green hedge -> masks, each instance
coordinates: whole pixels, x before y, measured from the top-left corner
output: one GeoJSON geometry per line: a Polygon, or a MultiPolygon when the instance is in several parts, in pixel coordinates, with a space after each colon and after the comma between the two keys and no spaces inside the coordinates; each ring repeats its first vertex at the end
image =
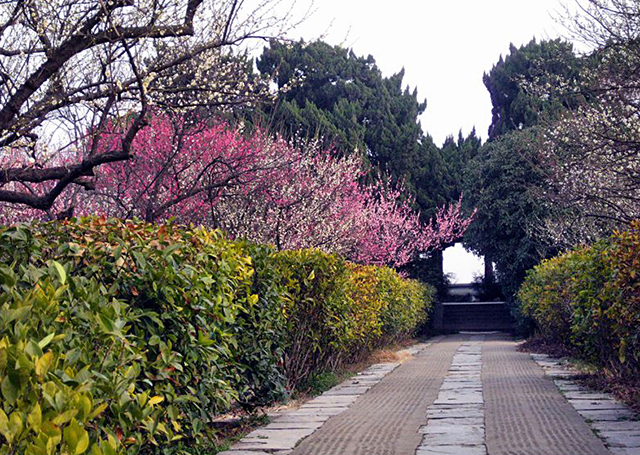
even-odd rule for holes
{"type": "Polygon", "coordinates": [[[523,313],[533,319],[541,335],[554,342],[563,344],[585,359],[621,377],[637,378],[640,373],[640,223],[633,223],[631,229],[589,246],[583,246],[541,263],[529,273],[518,294],[523,313]]]}
{"type": "Polygon", "coordinates": [[[0,453],[36,454],[75,453],[111,454],[171,452],[175,441],[186,440],[196,443],[210,436],[207,423],[213,416],[237,405],[250,408],[276,400],[313,372],[335,368],[360,357],[375,348],[409,335],[425,320],[432,296],[425,286],[402,278],[390,269],[360,266],[317,250],[275,252],[271,247],[228,240],[220,232],[166,225],[158,226],[136,222],[90,218],[57,223],[40,223],[0,229],[0,426],[0,453]]]}

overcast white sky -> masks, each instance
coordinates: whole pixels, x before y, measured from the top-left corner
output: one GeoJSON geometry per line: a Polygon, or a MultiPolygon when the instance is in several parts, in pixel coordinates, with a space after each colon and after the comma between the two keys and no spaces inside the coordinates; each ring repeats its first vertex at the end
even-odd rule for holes
{"type": "Polygon", "coordinates": [[[397,0],[392,2],[364,0],[315,0],[315,14],[299,26],[295,35],[309,40],[323,35],[325,41],[351,48],[359,55],[373,55],[386,77],[405,67],[405,83],[418,89],[419,97],[427,100],[427,110],[421,118],[423,130],[431,135],[439,146],[449,134],[457,135],[460,128],[465,135],[475,126],[478,134],[485,140],[491,119],[491,105],[488,93],[482,82],[482,76],[492,68],[500,56],[508,53],[510,42],[517,46],[528,43],[534,36],[538,39],[558,37],[563,29],[551,18],[562,11],[562,2],[557,0],[397,0]]]}
{"type": "MultiPolygon", "coordinates": [[[[396,0],[392,2],[364,0],[315,0],[315,14],[298,27],[295,35],[308,41],[320,37],[325,41],[353,49],[357,55],[373,55],[384,75],[388,76],[405,67],[405,84],[417,88],[420,99],[427,99],[427,109],[421,118],[422,128],[440,145],[449,134],[457,136],[459,129],[466,135],[475,127],[478,135],[485,140],[491,120],[491,104],[489,95],[482,81],[483,74],[490,71],[501,55],[508,55],[510,42],[518,47],[529,42],[532,38],[547,39],[560,36],[564,29],[553,19],[563,11],[562,0],[396,0]]],[[[445,272],[454,272],[457,282],[471,282],[474,273],[481,273],[483,262],[458,246],[445,252],[445,272]]]]}

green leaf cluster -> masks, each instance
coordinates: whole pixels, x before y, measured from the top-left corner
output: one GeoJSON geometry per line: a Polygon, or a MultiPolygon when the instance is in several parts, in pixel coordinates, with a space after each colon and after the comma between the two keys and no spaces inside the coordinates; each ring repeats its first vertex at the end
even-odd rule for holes
{"type": "Polygon", "coordinates": [[[287,324],[287,346],[284,362],[289,386],[294,387],[318,371],[332,371],[344,364],[358,360],[373,349],[409,336],[426,321],[433,299],[432,288],[416,281],[402,278],[394,271],[385,267],[363,266],[350,263],[342,258],[316,249],[280,252],[275,256],[288,292],[288,303],[285,309],[287,324]]]}
{"type": "Polygon", "coordinates": [[[206,447],[211,435],[211,418],[238,405],[248,409],[276,401],[287,392],[286,388],[313,372],[335,368],[385,343],[407,336],[425,319],[431,296],[423,285],[404,279],[390,269],[360,266],[317,250],[275,252],[273,247],[229,240],[220,231],[99,218],[80,219],[0,228],[0,454],[101,454],[180,453],[182,447],[206,447]]]}
{"type": "Polygon", "coordinates": [[[635,222],[628,231],[622,232],[588,246],[577,247],[552,259],[545,260],[529,272],[518,294],[523,312],[535,321],[537,329],[544,338],[566,345],[581,357],[623,378],[637,378],[640,373],[640,287],[638,280],[640,273],[640,223],[635,222]]]}

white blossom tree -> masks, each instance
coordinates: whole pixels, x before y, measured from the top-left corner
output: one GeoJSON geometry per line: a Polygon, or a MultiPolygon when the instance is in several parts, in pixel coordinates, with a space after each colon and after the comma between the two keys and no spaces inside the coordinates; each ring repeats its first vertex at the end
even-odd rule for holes
{"type": "Polygon", "coordinates": [[[640,217],[640,0],[578,0],[576,12],[566,14],[565,24],[573,39],[586,43],[593,50],[583,56],[580,76],[572,81],[564,79],[551,80],[532,88],[540,97],[574,96],[573,106],[557,119],[545,125],[541,150],[549,176],[550,187],[541,196],[547,199],[552,216],[542,221],[538,228],[545,230],[558,242],[568,244],[591,240],[601,236],[640,217]]]}
{"type": "Polygon", "coordinates": [[[153,108],[184,109],[202,106],[224,107],[247,104],[267,96],[268,84],[251,76],[233,56],[237,49],[250,39],[269,39],[282,37],[293,23],[290,9],[282,6],[283,0],[263,0],[251,2],[240,0],[10,0],[0,3],[0,203],[21,204],[38,210],[49,210],[62,193],[74,186],[93,188],[94,171],[99,165],[131,159],[131,144],[153,108]],[[99,142],[90,140],[116,122],[126,128],[125,138],[115,148],[106,150],[90,146],[99,142]],[[273,11],[286,11],[282,16],[273,11]]]}

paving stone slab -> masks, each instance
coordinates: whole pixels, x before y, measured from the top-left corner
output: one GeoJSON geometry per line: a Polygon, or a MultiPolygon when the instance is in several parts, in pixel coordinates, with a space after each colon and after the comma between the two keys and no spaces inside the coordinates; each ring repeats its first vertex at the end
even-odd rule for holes
{"type": "Polygon", "coordinates": [[[628,410],[578,410],[578,413],[584,418],[593,421],[612,421],[629,420],[634,418],[634,413],[628,410]]]}
{"type": "Polygon", "coordinates": [[[294,430],[310,428],[316,429],[321,426],[323,422],[315,421],[304,421],[282,422],[277,421],[270,423],[264,429],[287,429],[294,430]]]}
{"type": "Polygon", "coordinates": [[[609,394],[586,391],[563,391],[563,395],[569,400],[615,400],[614,396],[609,394]]]}
{"type": "Polygon", "coordinates": [[[613,455],[638,455],[638,449],[636,448],[624,448],[610,447],[609,450],[613,455]]]}
{"type": "Polygon", "coordinates": [[[578,384],[574,381],[561,379],[555,379],[554,384],[562,391],[577,391],[588,392],[590,390],[578,384]]]}
{"type": "Polygon", "coordinates": [[[469,410],[463,410],[456,408],[440,408],[427,411],[427,417],[430,419],[453,418],[481,417],[483,417],[484,413],[481,409],[469,410]]]}
{"type": "Polygon", "coordinates": [[[486,447],[482,446],[478,447],[462,446],[439,446],[435,447],[418,447],[415,455],[487,455],[486,447]]]}
{"type": "Polygon", "coordinates": [[[630,447],[637,448],[640,454],[640,434],[632,434],[631,432],[617,431],[613,432],[609,431],[602,431],[604,432],[599,432],[599,436],[605,439],[607,444],[612,447],[630,447]]]}
{"type": "Polygon", "coordinates": [[[276,438],[260,439],[248,439],[244,438],[239,442],[234,444],[233,449],[250,451],[255,450],[265,451],[267,452],[277,450],[286,450],[293,449],[299,441],[299,439],[276,438]]]}
{"type": "Polygon", "coordinates": [[[308,403],[302,406],[298,409],[309,409],[316,410],[329,409],[333,409],[338,408],[343,410],[349,407],[353,403],[308,403]]]}
{"type": "Polygon", "coordinates": [[[452,399],[473,398],[482,397],[482,392],[481,388],[472,389],[464,388],[465,389],[451,390],[449,389],[445,390],[441,390],[437,398],[445,400],[452,399]]]}
{"type": "Polygon", "coordinates": [[[438,420],[435,420],[419,429],[421,434],[439,434],[443,433],[454,434],[484,434],[485,428],[483,424],[473,425],[466,425],[457,423],[451,424],[438,424],[438,420]]]}
{"type": "Polygon", "coordinates": [[[352,387],[346,387],[333,389],[329,391],[324,393],[324,396],[349,395],[361,395],[368,391],[372,387],[368,386],[354,386],[352,387]]]}
{"type": "Polygon", "coordinates": [[[313,432],[316,428],[296,429],[277,429],[264,427],[257,429],[251,432],[244,437],[243,440],[264,439],[290,439],[294,438],[301,439],[307,436],[313,432]]]}
{"type": "Polygon", "coordinates": [[[434,405],[456,405],[479,404],[483,404],[483,398],[481,393],[479,394],[460,394],[460,396],[442,396],[435,400],[434,405]]]}
{"type": "Polygon", "coordinates": [[[481,383],[478,381],[474,381],[472,382],[446,382],[442,383],[441,389],[439,389],[443,391],[448,390],[481,390],[481,383]]]}
{"type": "Polygon", "coordinates": [[[273,453],[274,452],[270,453],[262,451],[258,451],[238,450],[228,450],[230,451],[219,452],[218,455],[272,455],[273,453]]]}
{"type": "Polygon", "coordinates": [[[320,422],[324,422],[330,418],[330,415],[298,415],[286,414],[276,419],[275,422],[280,423],[301,423],[320,422]]]}
{"type": "Polygon", "coordinates": [[[358,397],[358,395],[341,395],[335,396],[328,395],[330,396],[320,396],[306,403],[305,402],[305,406],[311,406],[320,405],[324,406],[328,405],[333,406],[340,406],[344,405],[347,406],[353,403],[358,397]]]}
{"type": "Polygon", "coordinates": [[[423,439],[421,446],[450,446],[454,445],[473,446],[479,446],[484,444],[484,432],[478,433],[469,432],[467,433],[425,433],[423,439]]]}
{"type": "Polygon", "coordinates": [[[481,371],[481,365],[479,364],[464,364],[460,365],[452,366],[449,371],[453,374],[455,374],[459,372],[470,372],[477,373],[481,371]]]}
{"type": "Polygon", "coordinates": [[[568,379],[576,377],[579,373],[575,371],[567,371],[559,369],[560,370],[546,370],[545,372],[549,377],[553,378],[557,378],[568,379]]]}
{"type": "Polygon", "coordinates": [[[296,412],[301,413],[298,415],[315,414],[338,414],[348,408],[341,406],[308,406],[304,405],[300,406],[296,412]]]}
{"type": "Polygon", "coordinates": [[[482,383],[481,380],[474,378],[458,378],[448,377],[442,384],[443,390],[447,388],[454,387],[462,389],[463,388],[478,387],[482,387],[482,383]]]}
{"type": "Polygon", "coordinates": [[[423,428],[433,428],[439,426],[481,426],[484,428],[484,417],[462,417],[464,418],[456,417],[458,418],[450,417],[446,417],[442,418],[428,419],[427,424],[423,428]]]}
{"type": "Polygon", "coordinates": [[[530,353],[531,357],[535,359],[546,359],[550,357],[548,354],[538,353],[530,353]]]}
{"type": "Polygon", "coordinates": [[[331,416],[339,414],[343,412],[346,408],[339,408],[321,409],[315,408],[307,409],[299,408],[299,409],[290,413],[289,416],[303,417],[326,416],[331,416]]]}
{"type": "Polygon", "coordinates": [[[591,427],[597,431],[626,431],[631,432],[635,434],[640,434],[640,421],[628,420],[622,421],[600,421],[591,423],[591,427]]]}
{"type": "Polygon", "coordinates": [[[613,400],[592,400],[568,399],[569,403],[578,411],[587,410],[627,410],[626,406],[625,406],[620,403],[613,400]]]}

